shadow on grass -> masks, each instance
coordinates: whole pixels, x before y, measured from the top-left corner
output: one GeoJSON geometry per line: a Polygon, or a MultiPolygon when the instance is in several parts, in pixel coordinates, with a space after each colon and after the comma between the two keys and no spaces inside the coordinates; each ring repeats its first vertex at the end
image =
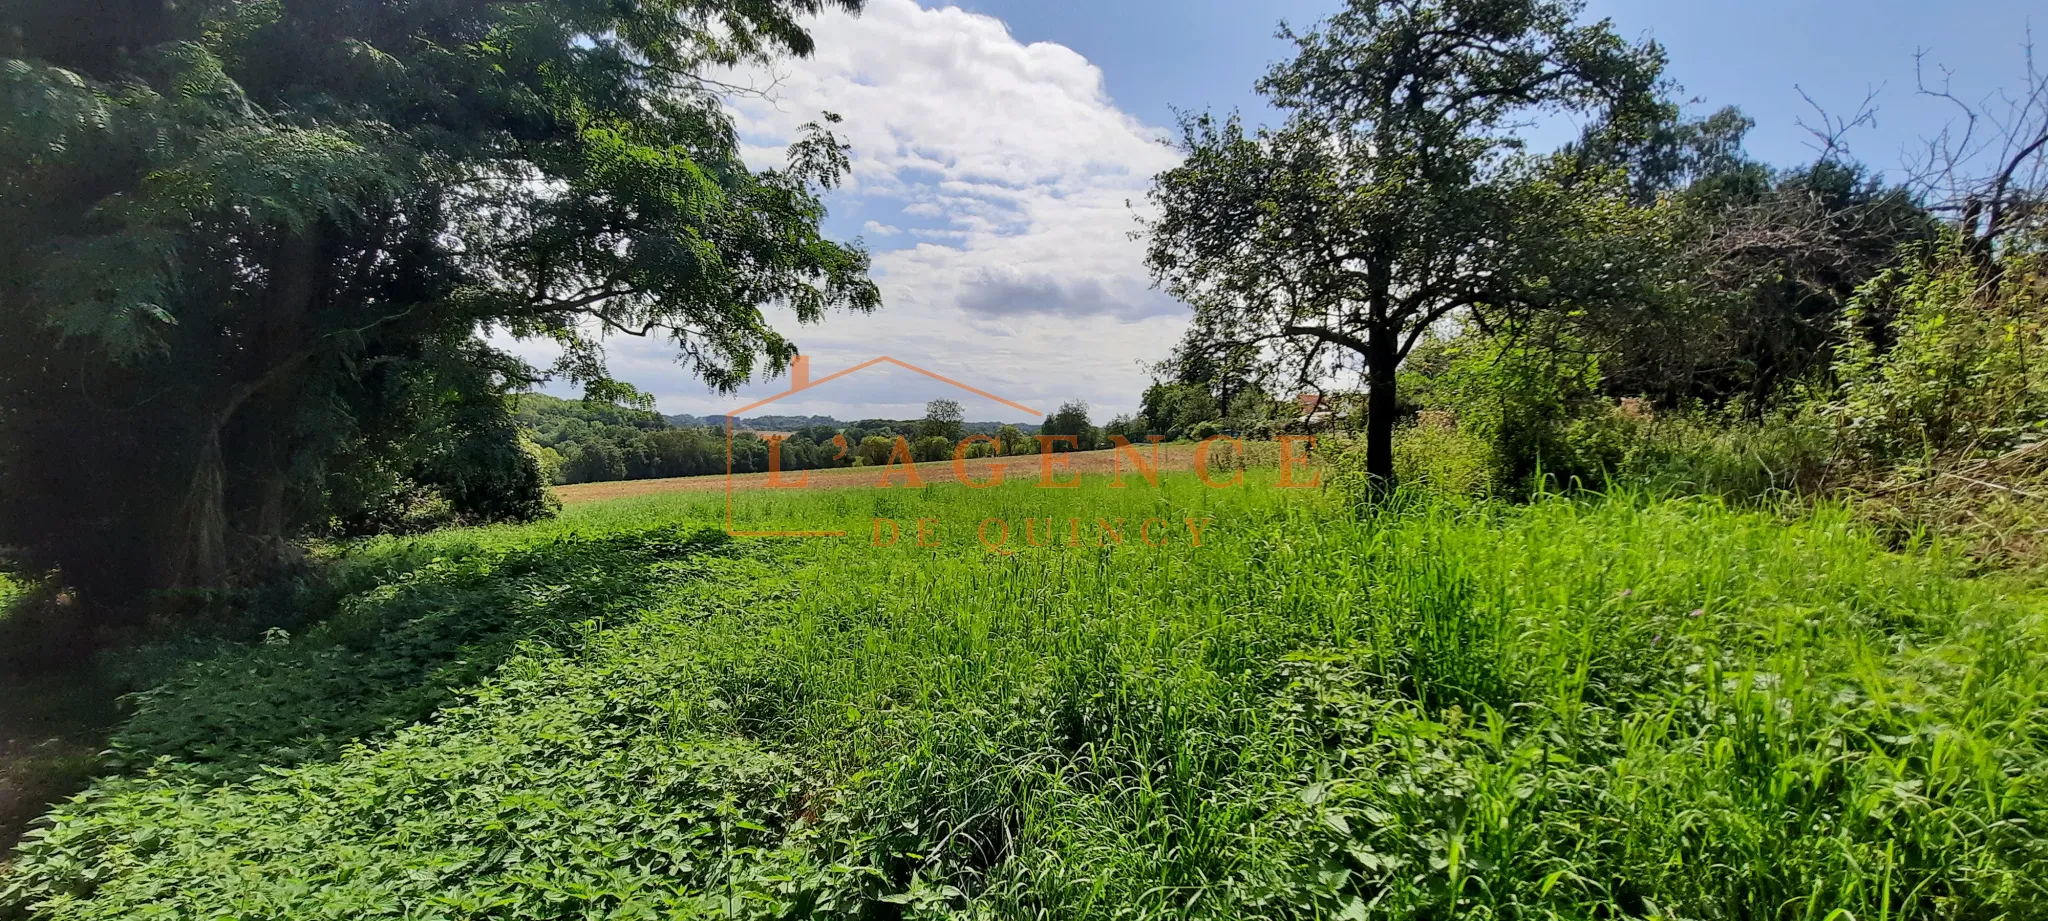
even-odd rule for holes
{"type": "Polygon", "coordinates": [[[63,633],[64,621],[78,619],[52,588],[0,573],[0,865],[28,825],[57,801],[83,788],[99,768],[98,754],[121,716],[116,700],[124,688],[84,652],[78,651],[70,634],[53,641],[48,637],[63,633]]]}
{"type": "Polygon", "coordinates": [[[349,560],[339,582],[369,585],[365,569],[388,581],[343,596],[334,615],[294,636],[274,629],[263,638],[181,666],[168,681],[131,697],[133,715],[111,734],[113,770],[134,770],[168,758],[180,769],[227,782],[260,769],[330,757],[352,742],[377,738],[426,717],[490,674],[508,657],[527,644],[573,646],[589,624],[628,617],[660,595],[700,578],[702,558],[725,547],[729,538],[717,529],[665,528],[595,537],[569,536],[530,547],[427,559],[349,560]]]}
{"type": "Polygon", "coordinates": [[[27,826],[54,803],[84,787],[99,769],[98,753],[104,746],[109,729],[119,721],[118,685],[95,667],[60,673],[0,668],[0,865],[27,826]]]}

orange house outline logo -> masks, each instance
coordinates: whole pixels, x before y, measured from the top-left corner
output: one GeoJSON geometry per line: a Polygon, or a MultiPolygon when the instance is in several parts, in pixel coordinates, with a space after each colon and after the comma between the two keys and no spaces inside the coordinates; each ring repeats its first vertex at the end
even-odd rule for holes
{"type": "MultiPolygon", "coordinates": [[[[809,357],[800,355],[792,361],[789,372],[790,389],[727,413],[725,421],[727,441],[726,502],[726,522],[728,535],[739,537],[844,537],[847,531],[741,531],[735,527],[733,494],[735,489],[733,439],[735,434],[734,419],[759,408],[872,367],[885,364],[897,366],[1032,416],[1043,417],[1044,413],[910,363],[888,356],[877,357],[813,381],[809,376],[809,357]]],[[[780,442],[771,445],[771,452],[780,453],[780,442]]]]}

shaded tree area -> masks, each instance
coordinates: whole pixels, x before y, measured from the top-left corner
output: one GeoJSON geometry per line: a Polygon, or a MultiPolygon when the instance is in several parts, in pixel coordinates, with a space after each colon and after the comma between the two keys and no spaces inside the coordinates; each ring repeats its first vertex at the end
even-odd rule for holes
{"type": "Polygon", "coordinates": [[[54,571],[92,600],[123,608],[159,589],[220,589],[290,561],[296,538],[340,522],[364,530],[425,495],[467,520],[525,519],[546,511],[539,457],[521,446],[508,395],[540,374],[479,338],[488,329],[558,342],[565,356],[554,371],[607,402],[635,397],[604,372],[602,335],[660,336],[712,387],[725,390],[790,362],[796,347],[763,318],[763,305],[786,304],[801,322],[879,305],[864,251],[823,238],[819,195],[848,165],[826,119],[811,125],[782,170],[749,170],[714,88],[699,77],[709,69],[811,52],[801,17],[860,0],[701,0],[622,4],[602,0],[259,3],[6,0],[0,17],[0,417],[0,539],[30,571],[54,571]]]}
{"type": "MultiPolygon", "coordinates": [[[[1655,222],[1638,244],[1658,258],[1644,263],[1655,282],[1638,286],[1648,296],[1597,302],[1534,332],[1557,347],[1566,338],[1600,357],[1605,391],[1615,396],[1644,396],[1665,407],[1736,405],[1753,416],[1762,414],[1829,367],[1845,338],[1844,312],[1857,290],[1895,262],[1904,248],[1934,241],[1940,222],[1906,187],[1885,185],[1872,170],[1830,151],[1809,165],[1777,170],[1748,157],[1741,144],[1752,122],[1730,107],[1700,119],[1686,119],[1669,103],[1647,132],[1632,138],[1595,130],[1565,153],[1588,167],[1625,170],[1640,207],[1655,222]]],[[[1870,331],[1882,330],[1883,318],[1871,318],[1870,331]]]]}

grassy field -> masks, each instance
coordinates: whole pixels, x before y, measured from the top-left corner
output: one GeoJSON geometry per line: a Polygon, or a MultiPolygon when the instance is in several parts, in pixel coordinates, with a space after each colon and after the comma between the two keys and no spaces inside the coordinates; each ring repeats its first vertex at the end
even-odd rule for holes
{"type": "MultiPolygon", "coordinates": [[[[566,506],[683,491],[745,492],[769,488],[786,489],[793,493],[855,488],[875,488],[885,477],[899,488],[907,484],[904,464],[887,467],[831,468],[777,474],[780,484],[803,484],[770,486],[770,473],[751,473],[585,483],[553,488],[566,506]]],[[[1040,480],[1048,477],[1061,483],[1079,475],[1113,473],[1126,454],[1112,449],[1056,454],[1049,474],[1042,456],[1032,455],[961,460],[961,468],[973,482],[988,482],[999,467],[1005,480],[1040,480]]],[[[1180,443],[1132,447],[1144,463],[1160,471],[1191,471],[1198,447],[1194,444],[1180,443]]],[[[921,484],[954,483],[959,478],[952,461],[913,464],[921,484]]],[[[1221,444],[1210,451],[1219,463],[1237,458],[1233,445],[1221,444]]],[[[1270,453],[1274,448],[1267,443],[1255,449],[1270,453]]]]}
{"type": "Polygon", "coordinates": [[[934,487],[740,496],[743,520],[846,533],[842,538],[735,540],[722,533],[723,495],[681,492],[573,506],[555,522],[368,543],[335,560],[339,611],[324,624],[203,659],[139,700],[113,741],[112,774],[54,813],[0,878],[0,916],[318,918],[1363,918],[1367,917],[2030,918],[2048,915],[2048,623],[2040,597],[1995,581],[1962,579],[1925,547],[1889,553],[1845,515],[1825,508],[1794,520],[1702,500],[1544,499],[1522,506],[1411,500],[1363,517],[1316,491],[1275,490],[1255,471],[1244,488],[1213,490],[1180,473],[1151,488],[934,487]],[[899,522],[895,543],[876,547],[876,517],[899,522]]]}

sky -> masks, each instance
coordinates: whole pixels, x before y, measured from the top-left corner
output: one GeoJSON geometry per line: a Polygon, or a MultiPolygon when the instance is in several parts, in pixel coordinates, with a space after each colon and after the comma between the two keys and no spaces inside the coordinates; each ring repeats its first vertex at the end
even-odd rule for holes
{"type": "MultiPolygon", "coordinates": [[[[871,0],[861,17],[830,14],[814,22],[817,54],[740,77],[766,95],[734,97],[728,104],[755,166],[775,166],[800,125],[828,110],[845,117],[840,136],[853,145],[853,179],[830,197],[826,231],[867,246],[884,299],[882,311],[800,327],[780,310],[768,314],[811,360],[814,379],[885,354],[1046,413],[1071,400],[1087,401],[1097,422],[1135,410],[1151,364],[1165,358],[1187,323],[1188,309],[1150,287],[1136,231],[1150,177],[1178,161],[1166,140],[1179,112],[1238,110],[1254,123],[1275,121],[1252,87],[1289,46],[1275,34],[1282,19],[1304,28],[1342,6],[1337,0],[871,0]]],[[[1897,167],[1950,117],[1946,103],[1916,94],[1916,54],[1924,53],[1925,73],[1970,101],[2020,81],[2029,26],[2048,30],[2048,17],[2020,0],[1811,0],[1675,2],[1589,0],[1586,17],[1611,19],[1622,36],[1664,44],[1672,78],[1697,113],[1736,104],[1758,122],[1747,144],[1752,155],[1783,166],[1812,160],[1817,113],[1803,94],[1836,118],[1853,117],[1870,96],[1875,120],[1845,138],[1853,154],[1876,167],[1897,167]]],[[[920,416],[925,400],[954,397],[974,420],[1037,421],[909,371],[878,367],[754,410],[856,418],[920,416]]],[[[664,413],[718,414],[787,390],[786,380],[757,380],[736,396],[711,394],[662,342],[615,338],[608,347],[614,375],[652,393],[664,413]]],[[[1541,146],[1568,138],[1571,125],[1548,125],[1541,146]]],[[[525,343],[517,351],[544,365],[547,348],[525,343]]]]}

